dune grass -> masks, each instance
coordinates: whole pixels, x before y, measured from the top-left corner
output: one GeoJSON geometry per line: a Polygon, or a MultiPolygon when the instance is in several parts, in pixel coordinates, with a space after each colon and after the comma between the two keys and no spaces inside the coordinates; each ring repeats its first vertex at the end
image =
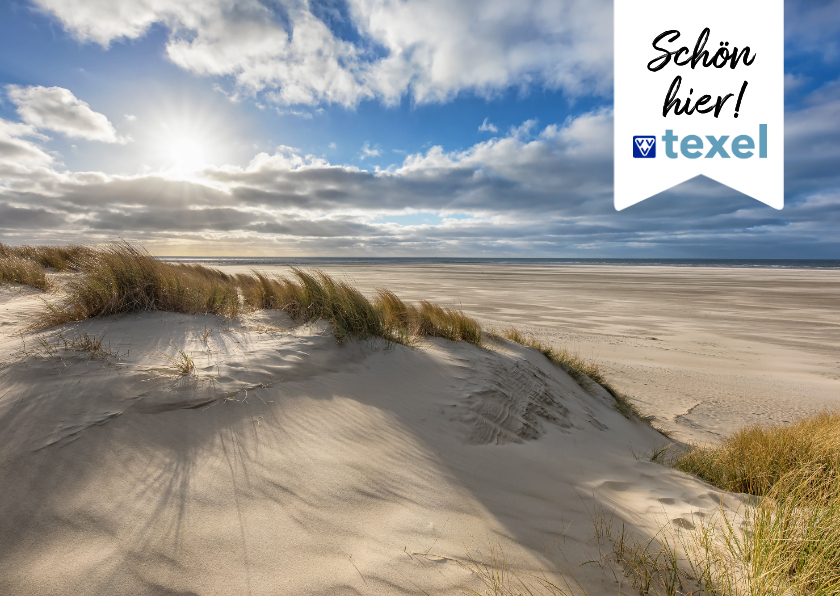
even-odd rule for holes
{"type": "Polygon", "coordinates": [[[143,249],[125,242],[116,242],[94,250],[85,251],[77,256],[73,265],[83,274],[67,282],[64,297],[56,304],[51,304],[36,323],[36,327],[44,328],[73,321],[79,321],[94,317],[125,313],[138,310],[159,310],[189,314],[204,313],[234,316],[240,312],[239,296],[233,278],[221,272],[201,266],[165,263],[155,258],[143,249]]]}
{"type": "Polygon", "coordinates": [[[297,268],[292,268],[293,277],[269,276],[255,271],[249,276],[238,276],[246,304],[253,309],[278,309],[284,311],[293,319],[313,322],[322,319],[332,323],[335,336],[340,342],[350,337],[366,338],[371,337],[384,337],[390,340],[383,316],[364,295],[347,283],[333,278],[321,271],[308,272],[297,268]]]}
{"type": "Polygon", "coordinates": [[[250,275],[237,277],[246,304],[253,309],[281,309],[295,320],[315,321],[321,319],[331,321],[337,340],[342,341],[348,337],[380,337],[392,342],[407,344],[423,336],[441,337],[454,341],[462,341],[479,345],[481,341],[481,328],[478,322],[456,309],[446,308],[424,301],[414,305],[404,302],[392,292],[380,289],[375,300],[371,301],[348,283],[333,278],[321,271],[307,271],[292,267],[292,277],[271,276],[255,271],[250,275]]]}
{"type": "Polygon", "coordinates": [[[666,517],[657,533],[646,538],[637,538],[622,523],[620,530],[613,525],[613,516],[597,510],[593,516],[596,542],[606,538],[613,546],[612,560],[619,564],[639,594],[726,596],[837,596],[840,592],[840,413],[821,413],[791,424],[763,427],[751,426],[738,431],[715,446],[695,447],[671,460],[670,464],[694,474],[723,490],[753,494],[736,512],[722,506],[718,512],[696,512],[687,526],[675,527],[666,517]]]}
{"type": "Polygon", "coordinates": [[[15,247],[0,243],[0,257],[13,256],[35,262],[44,268],[50,268],[60,271],[77,270],[75,262],[80,258],[91,253],[93,249],[79,245],[57,246],[34,246],[26,245],[15,247]]]}
{"type": "Polygon", "coordinates": [[[0,244],[0,284],[7,283],[16,283],[31,286],[43,290],[48,289],[48,283],[45,270],[43,266],[36,262],[25,258],[3,252],[4,247],[0,244]]]}
{"type": "Polygon", "coordinates": [[[673,465],[686,472],[695,475],[724,490],[760,496],[766,495],[784,478],[796,473],[823,474],[829,477],[840,473],[840,413],[822,413],[791,424],[764,426],[755,425],[744,428],[725,438],[720,444],[707,447],[696,446],[675,461],[673,465]]]}
{"type": "Polygon", "coordinates": [[[718,562],[707,575],[720,586],[729,586],[723,594],[776,595],[840,595],[840,413],[821,413],[793,423],[763,427],[755,425],[741,429],[714,446],[695,446],[685,453],[674,458],[672,465],[726,491],[746,493],[760,498],[756,505],[748,507],[743,516],[743,532],[729,524],[717,529],[725,546],[723,553],[706,559],[718,562]]]}
{"type": "Polygon", "coordinates": [[[423,300],[417,306],[404,302],[392,292],[384,289],[378,289],[374,307],[383,314],[386,326],[396,334],[411,337],[431,336],[444,338],[453,341],[459,341],[481,345],[481,326],[476,320],[466,315],[460,309],[446,308],[423,300]]]}
{"type": "MultiPolygon", "coordinates": [[[[230,275],[205,266],[167,263],[155,258],[141,247],[121,241],[94,248],[80,248],[67,257],[69,266],[81,273],[65,284],[63,297],[40,315],[33,328],[42,329],[69,322],[136,311],[166,311],[187,314],[214,314],[231,317],[250,310],[275,309],[285,311],[293,320],[313,322],[322,319],[331,322],[336,339],[380,337],[393,342],[407,344],[423,336],[438,337],[480,345],[481,328],[478,322],[456,309],[443,307],[424,301],[416,305],[406,303],[390,292],[381,289],[373,302],[348,283],[334,278],[321,271],[307,271],[293,267],[291,276],[270,276],[254,270],[250,274],[230,275]]],[[[43,247],[23,247],[33,259],[10,256],[6,260],[39,269],[43,278],[43,268],[33,258],[61,258],[43,247]]]]}

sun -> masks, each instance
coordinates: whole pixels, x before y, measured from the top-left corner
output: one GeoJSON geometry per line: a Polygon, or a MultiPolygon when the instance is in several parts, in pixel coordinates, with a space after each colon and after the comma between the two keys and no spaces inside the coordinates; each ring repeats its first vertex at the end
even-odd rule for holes
{"type": "Polygon", "coordinates": [[[201,169],[206,163],[206,156],[204,148],[202,144],[194,139],[186,137],[179,137],[170,141],[168,148],[168,155],[173,169],[184,172],[193,172],[201,169]]]}

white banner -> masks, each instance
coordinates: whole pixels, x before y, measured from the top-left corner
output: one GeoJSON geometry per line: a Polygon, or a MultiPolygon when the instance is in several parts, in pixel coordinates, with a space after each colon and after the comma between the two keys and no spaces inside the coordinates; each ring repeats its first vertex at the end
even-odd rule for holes
{"type": "Polygon", "coordinates": [[[707,0],[699,4],[669,0],[615,0],[614,18],[615,66],[615,134],[614,139],[615,207],[618,211],[701,174],[780,210],[784,204],[784,23],[783,0],[707,0]]]}

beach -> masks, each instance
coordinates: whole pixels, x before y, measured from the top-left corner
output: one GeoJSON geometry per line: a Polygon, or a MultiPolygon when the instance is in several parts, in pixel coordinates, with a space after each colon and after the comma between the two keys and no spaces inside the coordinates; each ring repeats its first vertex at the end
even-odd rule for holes
{"type": "MultiPolygon", "coordinates": [[[[336,279],[348,279],[369,297],[381,286],[409,301],[429,300],[460,309],[481,322],[485,332],[481,345],[426,335],[403,345],[378,338],[337,338],[330,323],[296,321],[280,310],[255,310],[234,317],[154,311],[93,318],[33,332],[26,326],[54,295],[12,284],[0,287],[0,387],[0,479],[0,592],[14,594],[414,594],[493,593],[494,580],[561,587],[550,594],[636,594],[615,553],[618,536],[654,537],[693,531],[712,515],[734,516],[750,502],[750,496],[724,491],[656,460],[655,454],[688,441],[711,442],[746,424],[781,422],[837,406],[840,395],[834,298],[840,285],[839,271],[607,266],[523,266],[475,264],[346,265],[322,267],[336,279]],[[618,411],[614,397],[602,387],[576,378],[538,351],[498,336],[509,325],[597,362],[613,388],[627,395],[653,426],[618,411]],[[94,350],[85,338],[104,339],[94,350]]],[[[218,265],[226,273],[246,273],[247,267],[218,265]]],[[[266,273],[291,274],[285,266],[266,273]]]]}
{"type": "MultiPolygon", "coordinates": [[[[366,294],[384,286],[408,300],[424,299],[461,307],[489,327],[515,326],[557,346],[566,346],[597,362],[617,388],[628,395],[644,413],[683,440],[712,441],[747,424],[791,421],[806,414],[840,405],[840,270],[808,269],[584,265],[560,266],[469,264],[347,264],[323,266],[328,273],[353,280],[366,294]]],[[[287,267],[255,267],[285,274],[287,267]]],[[[247,267],[222,266],[222,270],[247,271],[247,267]]]]}

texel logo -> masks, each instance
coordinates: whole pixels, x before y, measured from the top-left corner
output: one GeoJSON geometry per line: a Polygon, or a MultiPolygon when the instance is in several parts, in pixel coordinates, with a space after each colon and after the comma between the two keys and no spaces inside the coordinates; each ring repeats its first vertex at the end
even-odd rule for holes
{"type": "Polygon", "coordinates": [[[633,158],[656,158],[656,138],[652,136],[633,136],[633,158]]]}
{"type": "Polygon", "coordinates": [[[619,211],[696,177],[705,176],[780,210],[784,203],[784,0],[706,0],[701,4],[669,0],[614,0],[614,206],[619,211]],[[633,141],[632,156],[629,145],[633,141]]]}

